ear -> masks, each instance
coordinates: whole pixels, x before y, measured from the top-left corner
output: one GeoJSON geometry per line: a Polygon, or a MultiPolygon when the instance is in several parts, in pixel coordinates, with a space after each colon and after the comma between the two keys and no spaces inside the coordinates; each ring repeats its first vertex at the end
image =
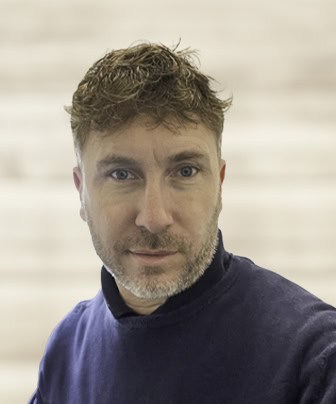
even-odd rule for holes
{"type": "Polygon", "coordinates": [[[77,166],[73,168],[73,177],[74,183],[76,188],[79,193],[81,204],[80,211],[80,215],[83,220],[86,221],[86,215],[84,205],[83,197],[82,193],[83,189],[83,178],[82,173],[80,167],[77,166]]]}
{"type": "Polygon", "coordinates": [[[225,160],[221,159],[220,164],[220,182],[222,185],[225,178],[226,165],[226,161],[225,160]]]}

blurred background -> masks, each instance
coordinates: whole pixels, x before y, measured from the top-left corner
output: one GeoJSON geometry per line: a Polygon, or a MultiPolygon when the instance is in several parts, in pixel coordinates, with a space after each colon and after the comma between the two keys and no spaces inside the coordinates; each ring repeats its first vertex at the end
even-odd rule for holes
{"type": "Polygon", "coordinates": [[[109,50],[127,46],[139,40],[147,40],[173,46],[181,39],[181,46],[198,49],[202,70],[217,80],[216,87],[225,96],[233,94],[233,106],[226,116],[222,153],[227,162],[227,174],[223,192],[223,210],[220,223],[227,250],[249,257],[259,264],[282,274],[332,304],[336,306],[336,138],[336,2],[332,0],[285,0],[281,1],[253,0],[171,1],[87,0],[0,0],[0,241],[0,312],[1,318],[0,343],[0,403],[26,403],[37,383],[38,366],[47,339],[54,326],[78,301],[93,297],[100,286],[100,262],[94,253],[85,223],[80,220],[78,196],[72,183],[72,168],[75,164],[68,118],[62,107],[71,103],[72,93],[89,66],[109,50]]]}

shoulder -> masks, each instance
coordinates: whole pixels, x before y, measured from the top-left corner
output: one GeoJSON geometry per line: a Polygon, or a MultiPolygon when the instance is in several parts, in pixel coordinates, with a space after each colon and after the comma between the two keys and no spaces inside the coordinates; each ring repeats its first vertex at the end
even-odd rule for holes
{"type": "Polygon", "coordinates": [[[63,397],[72,381],[73,376],[86,360],[83,354],[86,350],[87,346],[91,346],[97,339],[98,334],[101,327],[101,323],[105,321],[108,309],[100,291],[93,299],[80,302],[72,309],[56,327],[51,334],[48,340],[42,360],[40,364],[38,387],[37,393],[42,397],[41,402],[62,402],[57,399],[53,397],[63,397]]]}
{"type": "Polygon", "coordinates": [[[317,340],[325,339],[336,341],[336,309],[295,283],[272,271],[259,266],[249,259],[244,257],[232,256],[231,265],[231,270],[237,273],[235,285],[232,291],[240,314],[248,319],[251,325],[257,326],[265,332],[274,333],[279,338],[300,338],[313,339],[314,334],[317,340]]]}
{"type": "Polygon", "coordinates": [[[275,272],[257,265],[250,258],[232,255],[232,270],[238,272],[238,277],[241,288],[246,289],[248,293],[255,294],[255,298],[257,302],[272,303],[272,307],[281,309],[280,303],[285,305],[287,309],[291,309],[294,313],[297,311],[299,315],[311,312],[314,308],[327,309],[336,314],[336,309],[332,306],[324,302],[316,296],[294,282],[275,272]]]}
{"type": "Polygon", "coordinates": [[[238,285],[239,294],[244,297],[246,304],[244,308],[255,321],[250,323],[260,328],[264,334],[268,334],[270,346],[276,340],[284,340],[288,345],[288,350],[294,349],[301,354],[302,359],[313,358],[312,366],[320,371],[330,365],[330,361],[335,361],[336,349],[336,309],[295,283],[272,271],[259,266],[249,259],[244,257],[233,256],[233,265],[238,272],[238,285]]]}
{"type": "Polygon", "coordinates": [[[298,375],[301,385],[305,386],[308,397],[320,397],[321,402],[330,402],[325,397],[336,397],[336,386],[332,381],[336,376],[336,309],[295,283],[272,271],[259,266],[246,257],[232,256],[232,270],[237,271],[237,279],[235,291],[239,296],[240,301],[236,304],[241,307],[237,313],[248,325],[249,338],[263,341],[269,352],[275,352],[281,346],[282,366],[292,366],[293,361],[298,364],[298,375]]]}
{"type": "Polygon", "coordinates": [[[84,334],[86,335],[86,330],[90,328],[95,329],[94,325],[97,321],[101,322],[106,312],[106,307],[101,290],[99,293],[92,299],[79,302],[59,323],[52,332],[48,340],[45,354],[48,355],[57,354],[61,351],[66,351],[71,349],[73,343],[77,341],[81,341],[84,334]]]}

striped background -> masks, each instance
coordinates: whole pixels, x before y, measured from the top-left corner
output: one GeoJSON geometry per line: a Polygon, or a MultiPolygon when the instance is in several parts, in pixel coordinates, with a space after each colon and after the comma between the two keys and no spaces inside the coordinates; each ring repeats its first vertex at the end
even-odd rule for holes
{"type": "Polygon", "coordinates": [[[336,306],[336,157],[336,23],[336,4],[334,0],[284,0],[280,2],[261,0],[168,1],[58,0],[0,0],[0,265],[0,403],[25,403],[36,385],[38,365],[47,338],[54,326],[77,301],[92,297],[99,287],[99,261],[93,251],[85,224],[79,219],[77,194],[72,184],[71,170],[74,162],[69,124],[62,107],[70,102],[72,93],[88,67],[108,50],[125,46],[142,39],[173,45],[181,39],[181,47],[198,48],[203,71],[218,79],[217,88],[234,94],[234,106],[227,116],[222,152],[228,166],[223,193],[223,211],[220,223],[227,250],[252,258],[256,262],[288,277],[336,306]]]}

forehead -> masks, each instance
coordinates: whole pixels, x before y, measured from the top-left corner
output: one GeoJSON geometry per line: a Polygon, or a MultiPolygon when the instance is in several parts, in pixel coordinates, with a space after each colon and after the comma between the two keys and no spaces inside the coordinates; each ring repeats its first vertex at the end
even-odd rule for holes
{"type": "Polygon", "coordinates": [[[214,159],[217,154],[217,142],[215,134],[203,125],[199,124],[193,124],[177,127],[172,129],[162,125],[154,126],[147,121],[138,119],[126,127],[115,131],[100,133],[91,132],[82,156],[84,160],[90,160],[91,162],[103,159],[111,154],[131,157],[140,161],[145,160],[153,156],[157,161],[163,161],[167,159],[172,155],[186,151],[193,151],[208,156],[210,160],[214,159]]]}

